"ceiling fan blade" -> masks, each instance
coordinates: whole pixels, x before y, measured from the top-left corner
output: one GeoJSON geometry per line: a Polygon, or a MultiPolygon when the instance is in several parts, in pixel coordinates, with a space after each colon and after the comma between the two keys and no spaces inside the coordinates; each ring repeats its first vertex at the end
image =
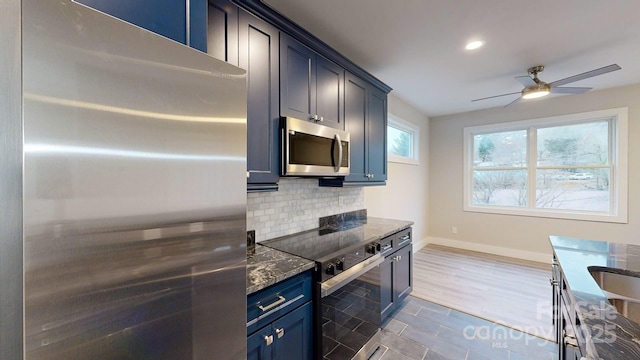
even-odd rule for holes
{"type": "Polygon", "coordinates": [[[538,86],[538,85],[530,76],[526,75],[524,76],[516,76],[515,79],[521,83],[524,87],[531,87],[538,86]]]}
{"type": "Polygon", "coordinates": [[[519,102],[522,98],[521,96],[517,98],[505,106],[505,108],[509,107],[519,102]]]}
{"type": "Polygon", "coordinates": [[[517,92],[510,93],[498,95],[482,98],[471,100],[473,102],[477,101],[490,99],[505,96],[517,94],[518,94],[522,93],[519,91],[517,92]]]}
{"type": "Polygon", "coordinates": [[[581,94],[586,92],[592,89],[593,88],[587,87],[552,87],[550,90],[551,93],[572,94],[581,94]]]}
{"type": "Polygon", "coordinates": [[[621,67],[615,63],[611,65],[607,66],[586,72],[549,83],[550,87],[555,87],[564,85],[570,83],[585,79],[621,69],[621,67]]]}

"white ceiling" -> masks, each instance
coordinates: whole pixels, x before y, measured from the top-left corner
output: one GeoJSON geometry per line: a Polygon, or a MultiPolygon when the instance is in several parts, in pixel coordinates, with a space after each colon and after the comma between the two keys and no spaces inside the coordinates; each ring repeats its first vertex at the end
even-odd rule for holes
{"type": "MultiPolygon", "coordinates": [[[[546,67],[539,79],[550,82],[614,63],[621,65],[622,70],[573,83],[566,86],[585,86],[597,89],[640,83],[640,1],[636,0],[481,0],[263,0],[268,4],[306,29],[394,89],[393,93],[431,117],[505,105],[518,96],[514,95],[472,103],[472,99],[519,91],[523,88],[513,77],[524,75],[529,67],[539,65],[546,67]],[[486,43],[484,47],[473,52],[463,50],[467,40],[482,38],[486,43]]],[[[525,101],[513,106],[526,106],[525,101]]],[[[581,96],[577,95],[550,95],[555,96],[581,96]]]]}

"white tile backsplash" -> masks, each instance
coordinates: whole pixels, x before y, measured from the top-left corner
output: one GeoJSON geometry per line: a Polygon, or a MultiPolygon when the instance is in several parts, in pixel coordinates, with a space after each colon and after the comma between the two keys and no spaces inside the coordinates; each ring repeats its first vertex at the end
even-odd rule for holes
{"type": "Polygon", "coordinates": [[[279,182],[279,192],[269,192],[249,193],[247,197],[247,230],[256,230],[256,242],[257,242],[316,228],[320,217],[356,210],[364,209],[364,192],[362,187],[344,188],[318,187],[318,179],[295,179],[281,178],[279,182]],[[343,206],[339,206],[339,197],[343,197],[343,206]]]}

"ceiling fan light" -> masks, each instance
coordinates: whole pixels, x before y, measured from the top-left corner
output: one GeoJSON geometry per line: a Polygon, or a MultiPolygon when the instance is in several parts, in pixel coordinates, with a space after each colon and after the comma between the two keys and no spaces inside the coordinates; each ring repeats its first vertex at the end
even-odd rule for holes
{"type": "Polygon", "coordinates": [[[545,86],[542,86],[531,88],[524,89],[522,92],[522,98],[527,100],[530,99],[534,99],[546,96],[550,93],[550,89],[548,85],[543,85],[545,86]]]}
{"type": "Polygon", "coordinates": [[[483,46],[484,45],[484,41],[471,41],[473,42],[469,42],[465,47],[466,50],[474,50],[479,48],[483,46]]]}

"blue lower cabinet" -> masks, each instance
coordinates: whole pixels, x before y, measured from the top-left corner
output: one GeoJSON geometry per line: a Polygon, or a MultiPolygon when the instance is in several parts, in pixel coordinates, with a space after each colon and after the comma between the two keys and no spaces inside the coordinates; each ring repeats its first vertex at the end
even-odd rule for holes
{"type": "Polygon", "coordinates": [[[257,293],[249,295],[247,302],[248,313],[247,340],[247,360],[265,360],[269,359],[284,360],[313,360],[313,304],[311,296],[312,272],[308,271],[265,289],[257,293]]]}
{"type": "Polygon", "coordinates": [[[270,359],[279,360],[290,359],[303,360],[312,359],[313,355],[313,329],[312,302],[307,302],[306,304],[291,312],[275,321],[271,324],[260,329],[247,338],[247,360],[265,360],[270,359]]]}

